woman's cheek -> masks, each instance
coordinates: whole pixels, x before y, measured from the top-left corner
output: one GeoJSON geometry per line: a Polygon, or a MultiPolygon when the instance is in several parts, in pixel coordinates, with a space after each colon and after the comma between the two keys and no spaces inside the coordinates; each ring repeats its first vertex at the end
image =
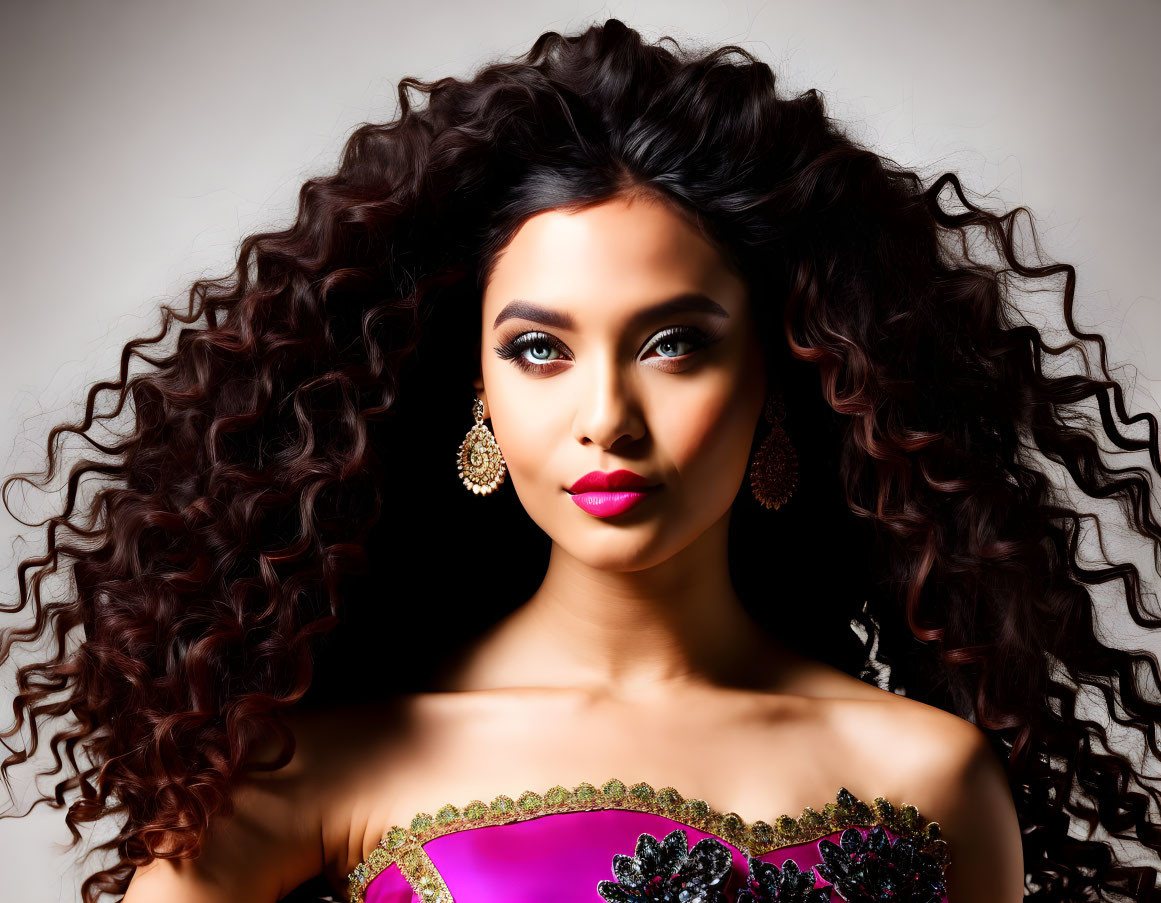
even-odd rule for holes
{"type": "Polygon", "coordinates": [[[672,424],[678,431],[673,433],[672,457],[687,466],[702,463],[706,466],[715,469],[723,463],[722,458],[728,455],[736,442],[735,434],[739,428],[736,406],[736,401],[728,396],[713,395],[697,399],[689,399],[682,409],[682,417],[672,419],[672,424]]]}
{"type": "Polygon", "coordinates": [[[555,437],[560,426],[551,419],[552,412],[538,410],[533,400],[522,406],[518,400],[513,407],[509,402],[514,398],[506,395],[505,410],[496,412],[493,422],[493,432],[510,471],[518,474],[527,480],[550,479],[551,475],[544,473],[544,462],[551,460],[555,437]]]}

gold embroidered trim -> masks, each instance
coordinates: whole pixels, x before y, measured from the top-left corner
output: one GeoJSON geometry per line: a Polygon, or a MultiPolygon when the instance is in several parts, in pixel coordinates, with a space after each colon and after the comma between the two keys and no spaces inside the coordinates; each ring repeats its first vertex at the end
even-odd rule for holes
{"type": "Polygon", "coordinates": [[[614,777],[598,788],[585,781],[572,790],[557,784],[542,795],[526,789],[515,801],[501,794],[489,804],[474,799],[461,809],[447,803],[433,815],[422,812],[414,815],[408,828],[392,826],[367,858],[350,873],[348,889],[349,903],[362,903],[367,884],[394,863],[425,903],[453,903],[451,893],[421,845],[436,837],[471,828],[512,823],[555,813],[614,809],[642,811],[668,817],[721,838],[751,856],[815,840],[852,826],[871,827],[879,824],[899,836],[912,839],[921,851],[935,857],[945,873],[951,859],[937,821],[925,822],[914,805],[897,806],[878,796],[870,806],[840,786],[834,802],[825,804],[820,812],[806,806],[800,816],[782,815],[771,824],[760,820],[748,824],[734,812],[720,813],[701,799],[684,799],[672,786],[656,790],[645,781],[628,786],[614,777]]]}
{"type": "MultiPolygon", "coordinates": [[[[405,843],[393,848],[386,847],[382,840],[361,866],[365,866],[368,875],[359,885],[357,899],[362,903],[363,894],[370,881],[392,864],[398,864],[402,876],[425,903],[453,903],[451,895],[436,867],[420,844],[405,843]]],[[[359,866],[349,875],[349,894],[353,895],[359,866]]]]}

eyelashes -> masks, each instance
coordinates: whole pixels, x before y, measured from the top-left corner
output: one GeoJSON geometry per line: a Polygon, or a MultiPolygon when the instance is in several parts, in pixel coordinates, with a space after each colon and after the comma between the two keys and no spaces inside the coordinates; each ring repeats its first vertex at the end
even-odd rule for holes
{"type": "MultiPolygon", "coordinates": [[[[557,358],[535,363],[524,356],[524,352],[531,349],[552,349],[563,355],[568,353],[565,346],[548,333],[534,331],[522,333],[494,347],[496,353],[502,360],[510,360],[525,372],[546,370],[557,358]]],[[[661,355],[662,359],[685,361],[692,355],[717,341],[695,327],[680,326],[666,329],[657,334],[647,347],[651,349],[668,345],[689,344],[693,346],[691,351],[678,355],[661,355]]]]}

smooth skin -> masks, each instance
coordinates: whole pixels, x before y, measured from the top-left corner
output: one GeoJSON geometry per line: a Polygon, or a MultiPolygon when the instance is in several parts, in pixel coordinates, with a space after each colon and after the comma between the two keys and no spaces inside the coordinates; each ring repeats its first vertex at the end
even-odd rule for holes
{"type": "Polygon", "coordinates": [[[508,487],[552,541],[548,571],[536,594],[450,661],[429,690],[375,708],[293,716],[300,749],[282,772],[249,780],[235,791],[236,814],[216,825],[199,860],[189,862],[156,861],[134,874],[127,902],[215,903],[228,900],[274,901],[322,870],[342,894],[346,876],[390,826],[443,805],[613,777],[671,787],[750,821],[821,807],[843,786],[867,802],[880,795],[939,822],[952,853],[948,893],[951,903],[1014,903],[1024,897],[1019,824],[1002,768],[977,727],[937,708],[887,692],[797,654],[760,629],[745,612],[729,581],[726,541],[730,507],[741,484],[767,386],[746,285],[686,218],[647,194],[623,195],[579,212],[548,211],[528,219],[501,254],[484,289],[477,393],[508,466],[508,487]],[[630,469],[663,486],[625,514],[600,519],[573,504],[566,488],[590,470],[630,469]],[[652,309],[678,297],[688,302],[680,311],[652,309]]]}

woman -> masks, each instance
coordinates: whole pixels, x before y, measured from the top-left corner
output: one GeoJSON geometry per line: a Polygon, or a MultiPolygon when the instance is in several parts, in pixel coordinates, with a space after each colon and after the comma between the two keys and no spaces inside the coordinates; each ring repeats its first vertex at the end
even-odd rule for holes
{"type": "MultiPolygon", "coordinates": [[[[1146,698],[1136,667],[1156,657],[1103,646],[1086,584],[1120,578],[1138,624],[1161,626],[1143,607],[1133,565],[1080,566],[1074,544],[1081,522],[1059,501],[1027,453],[1033,448],[1062,463],[1089,495],[1133,500],[1126,513],[1142,536],[1159,539],[1145,467],[1111,471],[1076,406],[1095,398],[1104,430],[1122,449],[1147,450],[1161,472],[1155,417],[1127,415],[1101,339],[1076,332],[1068,265],[1030,266],[1013,249],[1015,214],[996,216],[970,203],[952,174],[924,188],[917,176],[854,144],[825,116],[819,96],[779,97],[771,70],[737,47],[695,53],[644,42],[618,20],[566,37],[547,32],[517,61],[487,66],[470,81],[404,79],[396,122],[360,126],[337,173],[306,183],[296,225],[247,238],[232,279],[196,282],[188,312],[166,312],[184,326],[148,370],[115,386],[135,421],[111,462],[85,463],[123,483],[95,493],[87,543],[57,541],[26,567],[73,559],[77,594],[65,603],[45,604],[20,569],[22,604],[37,613],[35,628],[6,634],[2,653],[45,634],[61,642],[50,660],[23,666],[13,735],[27,723],[28,749],[16,749],[5,770],[36,751],[36,725],[52,715],[69,826],[118,816],[114,863],[86,881],[86,898],[122,893],[128,902],[299,898],[322,884],[352,900],[1012,901],[1145,898],[1157,882],[1131,846],[1161,849],[1147,822],[1149,789],[1128,757],[1094,748],[1105,730],[1075,706],[1080,688],[1120,689],[1118,718],[1158,753],[1154,730],[1161,708],[1146,698]],[[1102,374],[1048,377],[1040,355],[1060,353],[1023,322],[1009,296],[1013,279],[1064,276],[1064,316],[1076,337],[1102,348],[1102,374]],[[1069,834],[1071,815],[1128,843],[1069,834]],[[981,260],[970,240],[983,236],[999,257],[981,260]],[[1144,418],[1149,439],[1119,429],[1144,418]]],[[[53,527],[73,523],[74,498],[53,527]]]]}

